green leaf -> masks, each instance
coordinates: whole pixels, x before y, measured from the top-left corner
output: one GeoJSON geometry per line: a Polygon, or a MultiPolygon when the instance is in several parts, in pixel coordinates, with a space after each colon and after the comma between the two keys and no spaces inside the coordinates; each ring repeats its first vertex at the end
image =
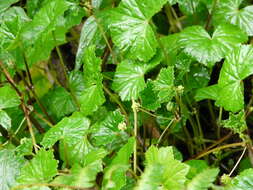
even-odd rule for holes
{"type": "Polygon", "coordinates": [[[85,54],[86,50],[89,46],[95,45],[97,46],[102,39],[102,36],[100,32],[99,28],[95,19],[93,16],[90,16],[85,22],[82,28],[79,44],[76,56],[75,66],[75,70],[79,70],[81,67],[82,61],[85,54]]]}
{"type": "Polygon", "coordinates": [[[64,88],[60,87],[58,87],[54,89],[49,91],[43,98],[43,102],[45,106],[57,119],[61,119],[64,116],[70,114],[76,110],[76,105],[75,105],[69,92],[67,92],[64,88]]]}
{"type": "Polygon", "coordinates": [[[126,186],[126,173],[129,168],[129,161],[131,156],[133,152],[135,140],[133,137],[128,139],[128,143],[123,146],[117,153],[117,154],[113,159],[111,163],[105,168],[104,173],[105,176],[103,182],[103,188],[101,189],[110,190],[117,190],[121,189],[125,184],[126,186]]]}
{"type": "Polygon", "coordinates": [[[58,140],[64,140],[64,142],[70,145],[76,144],[78,142],[82,140],[82,139],[89,129],[90,121],[79,112],[74,112],[72,116],[63,118],[63,119],[52,128],[45,134],[41,144],[46,148],[52,147],[58,140]]]}
{"type": "Polygon", "coordinates": [[[111,151],[111,150],[115,148],[125,141],[128,137],[128,135],[123,131],[121,131],[118,127],[120,123],[121,125],[124,121],[124,118],[122,114],[121,114],[119,110],[117,110],[113,112],[109,112],[107,116],[103,119],[97,122],[93,125],[91,127],[91,133],[92,131],[91,140],[92,144],[98,147],[102,147],[111,151]]]}
{"type": "Polygon", "coordinates": [[[218,175],[219,171],[218,169],[205,169],[205,170],[195,176],[187,185],[187,190],[208,190],[208,189],[212,184],[215,180],[217,175],[218,175]]]}
{"type": "MultiPolygon", "coordinates": [[[[70,175],[60,176],[55,179],[53,183],[58,184],[64,184],[68,186],[72,186],[86,188],[92,188],[96,183],[96,178],[97,174],[103,170],[102,163],[101,159],[96,161],[84,167],[81,167],[78,165],[73,166],[73,168],[71,168],[70,175]]],[[[61,190],[69,190],[69,188],[61,188],[61,190]]]]}
{"type": "Polygon", "coordinates": [[[52,49],[57,45],[61,44],[65,42],[65,34],[67,30],[65,25],[66,23],[62,21],[64,12],[69,8],[69,4],[64,0],[52,0],[50,1],[46,1],[41,8],[35,15],[32,21],[26,24],[22,31],[21,35],[22,41],[26,54],[29,64],[35,63],[39,61],[48,59],[52,49]]]}
{"type": "Polygon", "coordinates": [[[221,124],[224,125],[222,126],[231,130],[235,133],[242,134],[247,128],[246,120],[245,119],[245,115],[244,111],[241,111],[237,114],[229,113],[229,118],[227,120],[223,120],[221,124]]]}
{"type": "Polygon", "coordinates": [[[9,86],[8,85],[4,85],[6,86],[0,88],[0,109],[2,109],[14,107],[19,106],[20,102],[19,96],[17,95],[16,91],[9,86]]]}
{"type": "Polygon", "coordinates": [[[82,94],[82,93],[85,89],[85,84],[83,75],[81,71],[72,71],[69,76],[69,85],[71,89],[75,94],[77,97],[78,99],[82,94]]]}
{"type": "Polygon", "coordinates": [[[192,179],[200,173],[206,169],[208,169],[208,163],[206,161],[202,160],[190,160],[185,163],[190,166],[190,169],[187,175],[187,178],[191,180],[192,179]]]}
{"type": "Polygon", "coordinates": [[[196,101],[200,101],[206,99],[217,100],[217,98],[219,94],[219,90],[220,90],[218,85],[216,84],[217,85],[213,85],[206,87],[198,89],[196,93],[195,98],[196,101]]]}
{"type": "Polygon", "coordinates": [[[84,63],[84,80],[86,89],[83,92],[80,98],[81,108],[81,112],[86,115],[88,115],[97,110],[99,106],[101,106],[105,101],[105,99],[103,89],[103,85],[102,83],[103,77],[101,73],[101,59],[96,57],[95,50],[95,46],[91,46],[86,49],[86,52],[83,59],[84,63]]]}
{"type": "Polygon", "coordinates": [[[31,161],[27,162],[21,170],[20,175],[18,178],[18,182],[21,184],[43,183],[46,183],[52,180],[55,175],[57,175],[57,167],[58,163],[59,162],[54,159],[53,151],[51,150],[46,151],[45,149],[41,149],[35,156],[31,161]]]}
{"type": "Polygon", "coordinates": [[[1,150],[0,153],[0,190],[10,190],[11,188],[12,187],[17,184],[16,179],[18,176],[20,172],[20,169],[22,165],[22,161],[16,156],[15,155],[13,151],[9,150],[5,149],[7,150],[1,150]]]}
{"type": "Polygon", "coordinates": [[[3,128],[4,127],[6,130],[10,130],[11,128],[11,119],[5,111],[0,109],[0,126],[1,124],[3,128]]]}
{"type": "Polygon", "coordinates": [[[174,159],[172,147],[167,147],[161,148],[159,149],[153,146],[147,151],[146,156],[146,167],[144,172],[142,175],[138,185],[135,189],[136,190],[157,189],[161,188],[162,189],[170,190],[171,189],[175,190],[179,190],[183,189],[185,181],[186,181],[186,174],[188,173],[189,167],[185,164],[184,164],[179,161],[174,159]]]}
{"type": "Polygon", "coordinates": [[[159,11],[168,0],[155,0],[157,1],[149,0],[144,1],[140,0],[123,0],[119,5],[119,6],[112,11],[110,19],[111,19],[111,23],[110,28],[113,41],[125,55],[127,58],[138,59],[142,61],[147,61],[151,59],[155,55],[158,44],[156,38],[155,34],[149,22],[153,15],[159,11]]]}
{"type": "Polygon", "coordinates": [[[250,36],[252,36],[253,34],[253,25],[252,27],[253,21],[253,7],[252,5],[241,8],[240,7],[243,2],[243,0],[223,0],[218,3],[218,5],[216,9],[215,8],[214,17],[214,22],[215,24],[223,22],[226,23],[230,23],[238,26],[250,36]]]}
{"type": "Polygon", "coordinates": [[[169,68],[165,68],[161,69],[161,70],[157,78],[153,83],[154,85],[154,90],[157,91],[158,95],[158,101],[162,103],[164,102],[168,102],[173,98],[174,94],[174,68],[172,67],[167,67],[169,68]]]}
{"type": "Polygon", "coordinates": [[[86,136],[83,137],[83,138],[75,143],[69,145],[66,143],[64,144],[65,141],[60,143],[60,153],[62,160],[63,160],[69,165],[80,164],[82,167],[84,164],[86,159],[86,155],[87,155],[95,149],[90,143],[86,136]]]}
{"type": "Polygon", "coordinates": [[[19,1],[20,0],[3,0],[5,1],[1,1],[0,6],[0,14],[10,7],[11,5],[19,1]]]}
{"type": "Polygon", "coordinates": [[[146,86],[144,78],[145,73],[146,73],[160,63],[161,59],[162,58],[160,53],[157,54],[149,63],[145,64],[139,64],[131,60],[125,60],[120,63],[117,67],[113,82],[112,87],[117,93],[118,91],[120,96],[123,101],[127,101],[133,99],[131,98],[136,99],[138,98],[140,93],[146,86]]]}
{"type": "Polygon", "coordinates": [[[240,110],[243,108],[244,104],[243,89],[243,85],[242,80],[244,79],[253,73],[253,68],[252,64],[253,58],[253,50],[252,46],[242,45],[237,47],[229,54],[228,54],[220,72],[218,83],[220,89],[217,104],[222,106],[226,110],[235,112],[240,110]]]}
{"type": "Polygon", "coordinates": [[[161,107],[161,104],[157,101],[158,97],[157,93],[158,92],[154,91],[154,85],[151,80],[148,80],[146,88],[140,93],[141,102],[142,107],[146,108],[148,110],[154,111],[160,107],[161,107]]]}
{"type": "Polygon", "coordinates": [[[199,26],[194,26],[184,29],[180,35],[181,36],[180,41],[185,52],[189,55],[193,57],[199,62],[205,64],[203,65],[212,66],[223,58],[238,44],[242,43],[247,41],[247,35],[245,34],[239,29],[235,26],[227,24],[223,24],[218,26],[212,35],[209,35],[203,27],[199,26]]]}
{"type": "Polygon", "coordinates": [[[20,143],[22,143],[18,146],[17,146],[15,150],[17,155],[21,156],[32,155],[33,153],[33,148],[32,139],[30,138],[25,138],[21,139],[20,143]]]}
{"type": "Polygon", "coordinates": [[[232,179],[230,183],[227,185],[226,185],[224,189],[227,190],[245,190],[252,189],[253,187],[253,182],[252,184],[253,178],[253,169],[251,168],[246,170],[245,170],[239,174],[239,175],[232,179]]]}

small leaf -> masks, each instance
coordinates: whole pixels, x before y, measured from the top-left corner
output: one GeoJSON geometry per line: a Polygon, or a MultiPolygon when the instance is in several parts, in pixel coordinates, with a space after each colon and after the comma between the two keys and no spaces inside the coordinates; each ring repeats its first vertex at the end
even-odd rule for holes
{"type": "MultiPolygon", "coordinates": [[[[55,179],[53,183],[58,184],[64,184],[67,186],[72,186],[86,188],[92,188],[96,183],[96,179],[97,173],[102,171],[103,169],[101,160],[98,160],[84,167],[81,167],[78,165],[73,166],[73,169],[72,167],[69,175],[60,176],[55,179]]],[[[69,190],[69,188],[61,188],[61,190],[69,190]]]]}
{"type": "Polygon", "coordinates": [[[161,70],[156,80],[153,82],[154,86],[154,90],[157,91],[158,95],[158,98],[159,102],[163,103],[164,102],[168,102],[173,98],[174,94],[174,68],[172,67],[167,67],[169,68],[164,69],[166,68],[161,69],[161,70]]]}
{"type": "Polygon", "coordinates": [[[12,187],[17,184],[16,179],[18,176],[20,172],[20,169],[22,165],[22,161],[15,155],[13,151],[9,150],[5,149],[7,150],[1,150],[0,153],[0,190],[10,190],[11,188],[12,187]]]}
{"type": "Polygon", "coordinates": [[[124,122],[124,118],[122,114],[121,114],[119,110],[117,110],[113,112],[109,112],[107,116],[103,119],[97,122],[92,126],[91,127],[91,133],[92,131],[91,137],[91,141],[95,146],[102,147],[106,149],[111,150],[110,151],[118,146],[128,138],[128,135],[124,132],[119,129],[118,126],[120,123],[124,122]]]}
{"type": "Polygon", "coordinates": [[[240,7],[243,2],[243,0],[223,0],[219,2],[217,7],[214,12],[214,21],[216,24],[219,23],[223,22],[225,23],[229,22],[230,23],[238,26],[243,30],[250,36],[252,36],[253,34],[253,25],[252,27],[253,21],[253,7],[252,5],[244,7],[245,8],[240,9],[240,7]]]}
{"type": "Polygon", "coordinates": [[[161,188],[164,189],[168,189],[179,190],[183,189],[185,181],[186,181],[186,174],[188,173],[189,167],[185,164],[184,164],[179,161],[174,159],[173,151],[172,147],[167,147],[161,148],[159,149],[153,146],[147,151],[146,156],[146,167],[144,172],[142,175],[138,185],[135,189],[136,190],[157,189],[161,188]]]}
{"type": "Polygon", "coordinates": [[[190,169],[187,175],[187,178],[191,180],[192,179],[200,173],[206,169],[208,169],[208,163],[206,161],[202,160],[190,160],[185,163],[190,166],[190,169]]]}
{"type": "Polygon", "coordinates": [[[65,117],[45,134],[43,139],[41,143],[45,148],[49,148],[53,146],[58,140],[64,140],[67,144],[71,145],[75,144],[81,140],[87,132],[89,128],[90,121],[80,113],[79,112],[75,112],[69,117],[65,117]]]}
{"type": "Polygon", "coordinates": [[[32,139],[30,138],[25,138],[21,139],[20,143],[21,143],[20,145],[16,147],[15,151],[17,155],[21,156],[32,155],[33,153],[33,148],[32,139]]]}
{"type": "Polygon", "coordinates": [[[17,94],[10,86],[6,85],[5,86],[0,88],[0,109],[2,109],[14,107],[19,106],[20,102],[20,100],[17,94]]]}
{"type": "Polygon", "coordinates": [[[245,119],[245,115],[244,111],[241,111],[237,114],[229,113],[229,119],[225,120],[223,120],[221,124],[224,125],[222,126],[231,130],[235,133],[241,134],[247,129],[247,125],[245,119]]]}
{"type": "Polygon", "coordinates": [[[85,54],[86,50],[89,46],[95,45],[97,46],[102,39],[102,35],[101,34],[97,23],[94,17],[92,16],[85,21],[85,22],[82,28],[79,44],[76,56],[75,66],[75,70],[79,70],[81,67],[82,61],[85,54]]]}
{"type": "Polygon", "coordinates": [[[216,85],[214,85],[198,89],[196,93],[195,98],[196,101],[200,101],[206,99],[217,100],[217,99],[219,92],[219,87],[216,83],[216,85]]]}
{"type": "Polygon", "coordinates": [[[2,125],[6,130],[10,130],[11,128],[11,119],[6,112],[0,109],[0,125],[2,125]]]}
{"type": "Polygon", "coordinates": [[[46,183],[52,180],[53,178],[57,173],[57,167],[58,163],[59,162],[54,159],[53,151],[51,150],[45,151],[47,150],[41,149],[35,156],[31,161],[27,162],[21,170],[20,175],[18,178],[18,182],[22,184],[42,183],[46,183]]]}
{"type": "Polygon", "coordinates": [[[140,96],[142,104],[141,105],[148,110],[154,111],[160,107],[162,105],[157,101],[156,101],[158,98],[157,92],[154,91],[154,85],[151,80],[148,80],[146,88],[140,93],[140,96]]]}
{"type": "Polygon", "coordinates": [[[230,183],[229,184],[225,186],[224,190],[245,190],[252,189],[253,187],[253,182],[252,184],[253,178],[253,169],[251,168],[246,170],[245,170],[239,174],[239,175],[232,179],[230,183]]]}
{"type": "Polygon", "coordinates": [[[157,1],[149,0],[144,1],[140,0],[123,0],[118,7],[114,9],[111,13],[111,23],[110,28],[113,41],[126,56],[128,58],[138,59],[141,61],[148,61],[155,55],[158,44],[156,38],[155,34],[152,28],[149,24],[149,22],[153,15],[159,11],[168,0],[155,0],[157,1]]]}
{"type": "Polygon", "coordinates": [[[95,50],[95,46],[91,46],[86,49],[86,52],[83,58],[84,64],[84,76],[85,88],[86,88],[82,93],[81,98],[80,96],[81,112],[85,115],[89,115],[93,112],[97,110],[99,106],[101,106],[105,101],[105,99],[103,89],[103,85],[102,83],[103,77],[101,73],[101,59],[96,57],[95,50]]]}
{"type": "Polygon", "coordinates": [[[208,190],[209,186],[210,188],[212,184],[215,180],[217,175],[218,175],[219,171],[218,169],[205,169],[205,170],[195,176],[187,185],[187,190],[208,190]]]}

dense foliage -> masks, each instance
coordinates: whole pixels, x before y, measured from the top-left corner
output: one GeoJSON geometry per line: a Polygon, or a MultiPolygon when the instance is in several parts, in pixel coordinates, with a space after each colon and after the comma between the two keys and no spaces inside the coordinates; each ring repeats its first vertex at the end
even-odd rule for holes
{"type": "Polygon", "coordinates": [[[253,121],[253,85],[252,81],[253,67],[253,2],[249,0],[0,0],[0,190],[22,189],[27,190],[73,189],[132,190],[253,190],[253,150],[251,141],[253,121]]]}

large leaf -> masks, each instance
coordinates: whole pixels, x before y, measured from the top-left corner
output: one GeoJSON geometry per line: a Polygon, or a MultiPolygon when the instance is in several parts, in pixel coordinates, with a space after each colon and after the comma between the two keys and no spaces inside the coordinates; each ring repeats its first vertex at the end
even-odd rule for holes
{"type": "Polygon", "coordinates": [[[208,190],[208,189],[212,184],[215,180],[216,176],[218,175],[219,171],[218,169],[205,169],[205,170],[195,176],[187,185],[187,190],[208,190]]]}
{"type": "Polygon", "coordinates": [[[223,0],[218,3],[218,7],[216,9],[214,13],[214,20],[216,24],[219,23],[223,22],[226,23],[230,23],[238,26],[243,30],[249,35],[252,36],[253,34],[253,5],[242,8],[240,8],[240,7],[243,2],[243,0],[223,0]]]}
{"type": "Polygon", "coordinates": [[[11,86],[6,85],[5,86],[0,88],[0,109],[15,107],[19,105],[20,104],[20,100],[15,90],[10,87],[11,86]]]}
{"type": "Polygon", "coordinates": [[[85,134],[88,130],[90,124],[89,120],[80,113],[79,112],[75,112],[72,116],[63,118],[63,119],[52,128],[45,134],[41,144],[46,148],[52,147],[58,140],[62,140],[66,143],[70,145],[76,144],[78,142],[83,138],[85,134]]]}
{"type": "Polygon", "coordinates": [[[113,41],[125,55],[128,58],[138,59],[142,61],[147,61],[155,55],[156,49],[158,45],[155,34],[152,28],[149,24],[149,22],[153,15],[159,11],[168,0],[155,0],[157,1],[149,0],[144,1],[142,0],[123,0],[118,7],[113,10],[111,14],[111,24],[110,28],[112,36],[113,41]]]}
{"type": "Polygon", "coordinates": [[[69,5],[65,0],[52,0],[44,2],[42,7],[35,15],[32,21],[26,24],[26,25],[23,29],[21,36],[22,38],[22,42],[26,51],[26,55],[29,62],[31,64],[48,58],[52,49],[57,45],[61,44],[65,42],[65,34],[67,31],[66,27],[66,23],[64,22],[62,17],[65,11],[68,9],[69,5]]]}
{"type": "Polygon", "coordinates": [[[7,9],[13,4],[19,1],[20,0],[3,0],[5,1],[1,1],[0,6],[0,14],[7,9]]]}
{"type": "Polygon", "coordinates": [[[6,112],[0,109],[0,125],[2,125],[6,130],[10,130],[11,128],[11,119],[6,112]]]}
{"type": "Polygon", "coordinates": [[[117,147],[118,146],[128,138],[127,134],[119,129],[118,125],[124,122],[124,118],[122,114],[121,114],[119,110],[117,110],[113,112],[109,112],[107,116],[103,119],[97,122],[93,125],[91,127],[91,133],[92,131],[91,139],[93,144],[100,147],[104,147],[105,149],[112,150],[112,149],[117,147]]]}
{"type": "Polygon", "coordinates": [[[46,107],[47,107],[48,111],[52,113],[57,119],[61,119],[62,117],[71,113],[75,111],[76,109],[76,105],[75,105],[71,96],[69,92],[68,92],[62,87],[57,87],[57,88],[50,90],[43,98],[43,102],[46,107]]]}
{"type": "Polygon", "coordinates": [[[252,46],[250,46],[242,45],[237,47],[233,50],[231,54],[228,54],[221,70],[218,83],[220,90],[218,98],[217,103],[222,106],[227,110],[236,112],[242,109],[244,105],[243,89],[243,85],[242,80],[244,79],[253,73],[253,64],[252,66],[253,58],[253,50],[252,46]]]}
{"type": "Polygon", "coordinates": [[[158,95],[158,98],[159,102],[163,103],[164,102],[169,102],[172,98],[174,95],[174,68],[172,67],[167,67],[169,68],[165,68],[161,69],[161,70],[156,80],[153,82],[154,86],[154,90],[157,91],[158,95]]]}
{"type": "Polygon", "coordinates": [[[160,188],[166,190],[180,190],[184,188],[184,184],[186,180],[186,175],[189,169],[189,166],[180,162],[180,161],[174,159],[173,152],[172,148],[169,147],[158,149],[157,148],[152,146],[147,152],[146,155],[146,159],[147,161],[145,170],[141,177],[141,181],[140,179],[138,186],[134,189],[137,190],[158,189],[160,188]]]}
{"type": "Polygon", "coordinates": [[[54,159],[53,151],[51,150],[45,151],[47,150],[41,149],[35,156],[31,161],[27,162],[21,170],[20,175],[18,178],[18,182],[22,184],[44,183],[46,183],[53,179],[53,178],[57,173],[57,169],[58,163],[59,162],[54,159]]]}
{"type": "Polygon", "coordinates": [[[20,172],[20,170],[22,163],[20,159],[16,157],[13,151],[9,150],[5,149],[7,150],[1,150],[0,153],[0,190],[9,190],[13,186],[16,184],[16,179],[20,172]]]}
{"type": "Polygon", "coordinates": [[[146,73],[155,66],[160,63],[161,59],[162,58],[160,53],[157,54],[150,62],[146,64],[142,64],[135,62],[131,60],[125,60],[120,63],[117,67],[113,82],[112,87],[116,92],[119,92],[119,94],[122,100],[125,101],[133,99],[137,99],[139,96],[139,94],[146,86],[144,78],[145,73],[146,73]]]}
{"type": "Polygon", "coordinates": [[[84,55],[87,48],[92,45],[98,45],[102,38],[98,25],[94,17],[92,16],[85,21],[85,22],[82,28],[81,35],[77,52],[76,57],[75,66],[75,70],[79,70],[81,66],[84,55]]]}
{"type": "Polygon", "coordinates": [[[185,52],[196,59],[197,61],[206,65],[212,66],[216,62],[220,61],[227,53],[231,51],[232,48],[236,45],[247,41],[247,35],[243,33],[240,29],[235,26],[227,24],[222,24],[224,25],[219,25],[211,36],[207,32],[203,27],[199,26],[194,26],[186,28],[181,34],[181,39],[180,41],[185,52]]]}
{"type": "Polygon", "coordinates": [[[95,46],[90,46],[90,47],[86,49],[86,52],[83,58],[84,64],[84,78],[85,88],[86,88],[83,92],[80,98],[81,108],[82,114],[83,112],[86,116],[97,110],[99,106],[101,106],[105,101],[105,99],[103,91],[103,86],[102,81],[103,77],[101,73],[101,59],[96,57],[95,50],[95,46]]]}

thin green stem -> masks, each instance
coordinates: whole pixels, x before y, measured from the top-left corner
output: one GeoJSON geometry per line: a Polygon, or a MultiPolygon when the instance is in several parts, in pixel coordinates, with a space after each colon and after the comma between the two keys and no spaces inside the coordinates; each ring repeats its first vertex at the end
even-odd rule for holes
{"type": "Polygon", "coordinates": [[[138,138],[137,140],[138,130],[138,108],[137,104],[133,98],[132,101],[132,108],[134,115],[134,135],[135,139],[134,150],[134,154],[133,169],[135,174],[137,174],[137,146],[138,138]]]}
{"type": "Polygon", "coordinates": [[[176,119],[172,119],[165,129],[163,131],[159,138],[156,146],[158,146],[160,143],[163,137],[169,128],[173,123],[175,120],[176,119]]]}

